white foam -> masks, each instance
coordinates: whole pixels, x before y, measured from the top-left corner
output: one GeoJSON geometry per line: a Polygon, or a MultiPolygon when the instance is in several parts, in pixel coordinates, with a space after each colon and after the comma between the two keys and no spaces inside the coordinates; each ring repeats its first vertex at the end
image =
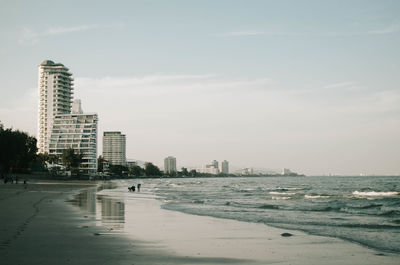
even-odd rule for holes
{"type": "Polygon", "coordinates": [[[272,200],[286,200],[291,199],[291,197],[272,197],[272,200]]]}
{"type": "Polygon", "coordinates": [[[307,199],[311,199],[324,198],[330,198],[330,196],[324,195],[305,195],[306,200],[307,199]]]}
{"type": "Polygon", "coordinates": [[[377,192],[373,191],[367,192],[354,191],[352,194],[356,196],[363,197],[369,197],[373,196],[380,197],[391,197],[399,195],[399,192],[389,191],[391,192],[377,192]]]}
{"type": "Polygon", "coordinates": [[[294,195],[297,193],[293,193],[281,192],[269,192],[269,194],[276,195],[294,195]]]}
{"type": "Polygon", "coordinates": [[[278,189],[289,190],[304,190],[304,188],[296,187],[278,187],[278,189]]]}

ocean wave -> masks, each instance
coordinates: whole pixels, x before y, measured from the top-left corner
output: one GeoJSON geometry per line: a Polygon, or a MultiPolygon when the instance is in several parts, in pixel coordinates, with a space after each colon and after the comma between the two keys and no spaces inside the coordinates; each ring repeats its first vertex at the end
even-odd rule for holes
{"type": "Polygon", "coordinates": [[[398,210],[391,210],[378,214],[379,216],[392,217],[396,217],[400,216],[400,211],[398,210]]]}
{"type": "Polygon", "coordinates": [[[366,192],[354,191],[352,194],[359,197],[391,197],[398,196],[399,194],[399,192],[392,191],[386,192],[380,192],[370,191],[366,192]]]}
{"type": "Polygon", "coordinates": [[[296,187],[279,187],[275,190],[285,191],[296,190],[304,190],[304,188],[296,187]]]}
{"type": "Polygon", "coordinates": [[[180,184],[171,183],[167,185],[173,187],[178,188],[183,188],[185,187],[181,184],[180,184]]]}
{"type": "Polygon", "coordinates": [[[330,196],[326,195],[305,195],[304,197],[307,199],[311,199],[324,198],[330,198],[330,196]]]}
{"type": "Polygon", "coordinates": [[[294,195],[297,193],[283,192],[275,192],[271,191],[273,192],[269,192],[269,194],[276,195],[294,195]]]}
{"type": "Polygon", "coordinates": [[[383,204],[376,204],[372,203],[374,204],[360,205],[349,205],[347,206],[353,208],[358,209],[364,209],[379,208],[383,206],[383,204]]]}
{"type": "Polygon", "coordinates": [[[273,195],[272,200],[288,200],[292,198],[290,197],[283,196],[281,197],[274,197],[273,195]]]}
{"type": "Polygon", "coordinates": [[[279,206],[275,205],[265,204],[260,206],[257,208],[264,209],[279,209],[279,206]]]}

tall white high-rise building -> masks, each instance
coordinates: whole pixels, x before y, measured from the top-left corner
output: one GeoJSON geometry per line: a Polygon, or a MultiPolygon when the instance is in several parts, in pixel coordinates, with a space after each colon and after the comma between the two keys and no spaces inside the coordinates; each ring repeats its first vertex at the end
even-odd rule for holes
{"type": "Polygon", "coordinates": [[[117,131],[112,131],[108,132],[104,132],[103,137],[103,158],[111,164],[114,165],[125,165],[126,163],[126,136],[117,131]]]}
{"type": "Polygon", "coordinates": [[[49,142],[52,131],[53,122],[56,115],[63,114],[69,114],[71,111],[71,106],[73,95],[73,80],[72,75],[67,67],[60,63],[55,63],[50,60],[44,60],[39,66],[38,92],[39,96],[38,114],[38,152],[41,153],[49,152],[49,142]]]}
{"type": "Polygon", "coordinates": [[[221,162],[220,174],[221,173],[226,174],[229,174],[229,162],[225,160],[221,162]]]}
{"type": "Polygon", "coordinates": [[[164,173],[168,174],[172,173],[177,172],[176,165],[176,158],[171,156],[168,156],[168,157],[164,159],[164,173]]]}

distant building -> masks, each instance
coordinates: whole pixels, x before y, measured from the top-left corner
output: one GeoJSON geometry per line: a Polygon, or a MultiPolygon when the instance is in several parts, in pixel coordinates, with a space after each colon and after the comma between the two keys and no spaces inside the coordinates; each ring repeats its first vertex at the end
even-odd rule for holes
{"type": "Polygon", "coordinates": [[[203,168],[203,173],[205,173],[217,175],[219,173],[219,169],[217,167],[216,168],[214,164],[209,164],[211,165],[206,165],[204,169],[203,168]]]}
{"type": "Polygon", "coordinates": [[[63,114],[69,114],[71,111],[71,104],[73,97],[73,80],[72,75],[67,67],[60,63],[55,63],[50,60],[44,60],[38,67],[38,72],[39,76],[38,81],[38,97],[39,101],[38,108],[38,140],[37,144],[39,153],[49,152],[49,143],[52,131],[53,122],[56,115],[63,114]]]}
{"type": "Polygon", "coordinates": [[[253,175],[254,173],[254,172],[253,168],[245,168],[241,170],[241,174],[244,175],[253,175]]]}
{"type": "Polygon", "coordinates": [[[83,113],[80,104],[80,100],[75,100],[74,105],[74,112],[69,114],[58,114],[54,116],[51,135],[49,141],[48,154],[61,156],[64,150],[70,148],[83,155],[79,170],[83,173],[97,173],[97,132],[98,116],[94,113],[83,113]]]}
{"type": "Polygon", "coordinates": [[[126,160],[126,165],[128,168],[132,168],[136,166],[137,166],[137,165],[136,161],[132,160],[126,160]]]}
{"type": "Polygon", "coordinates": [[[219,174],[220,171],[218,167],[218,161],[214,160],[211,163],[206,165],[202,167],[197,169],[197,171],[201,173],[212,174],[216,175],[219,174]]]}
{"type": "Polygon", "coordinates": [[[220,173],[227,174],[229,174],[229,162],[225,160],[221,162],[220,173]]]}
{"type": "Polygon", "coordinates": [[[111,165],[126,165],[126,136],[122,134],[118,131],[112,131],[108,132],[104,132],[103,137],[103,159],[107,160],[111,165]]]}
{"type": "Polygon", "coordinates": [[[282,171],[281,175],[289,175],[294,173],[290,170],[290,169],[284,168],[282,171]]]}
{"type": "Polygon", "coordinates": [[[164,172],[165,174],[169,174],[172,173],[177,172],[176,165],[176,158],[171,156],[168,156],[168,157],[164,159],[164,172]]]}

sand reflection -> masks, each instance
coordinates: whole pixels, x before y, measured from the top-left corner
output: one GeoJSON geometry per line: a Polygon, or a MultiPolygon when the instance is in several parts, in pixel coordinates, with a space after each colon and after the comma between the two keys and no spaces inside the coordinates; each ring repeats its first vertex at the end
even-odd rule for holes
{"type": "Polygon", "coordinates": [[[95,219],[99,225],[103,225],[114,230],[121,230],[124,228],[125,218],[125,202],[121,199],[110,198],[110,197],[103,195],[96,195],[96,189],[87,189],[76,195],[75,199],[70,201],[75,205],[95,219]]]}

